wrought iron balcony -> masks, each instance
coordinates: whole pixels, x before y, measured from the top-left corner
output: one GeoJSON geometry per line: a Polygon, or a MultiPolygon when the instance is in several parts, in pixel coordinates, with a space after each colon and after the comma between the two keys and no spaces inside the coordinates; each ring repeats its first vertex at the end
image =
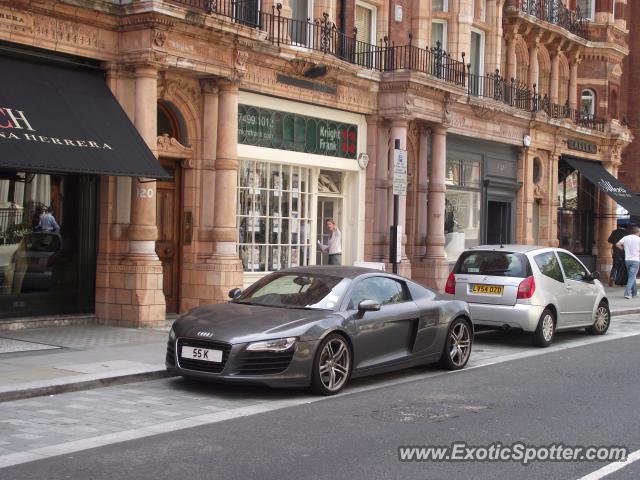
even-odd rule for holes
{"type": "Polygon", "coordinates": [[[583,17],[579,9],[574,12],[568,9],[561,0],[518,0],[520,11],[527,14],[532,15],[541,20],[561,27],[570,32],[587,40],[589,39],[588,32],[588,26],[589,20],[583,17]]]}
{"type": "MultiPolygon", "coordinates": [[[[461,61],[453,58],[437,43],[435,47],[421,48],[412,45],[412,37],[410,33],[408,45],[397,46],[385,39],[378,46],[359,41],[353,36],[341,32],[325,13],[320,19],[301,21],[282,16],[280,3],[273,5],[270,13],[260,10],[260,0],[168,0],[172,3],[183,5],[211,14],[227,17],[232,22],[265,32],[267,41],[275,45],[297,46],[324,53],[361,67],[382,72],[403,71],[419,72],[458,88],[465,89],[470,97],[489,98],[530,113],[544,111],[552,118],[567,118],[580,125],[604,132],[606,121],[564,106],[551,104],[546,96],[542,97],[529,87],[501,77],[498,70],[493,74],[482,76],[471,73],[470,64],[465,64],[464,52],[461,61]]],[[[516,0],[529,11],[542,12],[540,5],[551,4],[551,0],[516,0]]],[[[554,15],[560,10],[545,9],[554,15]]],[[[556,18],[564,18],[561,11],[556,18]]]]}

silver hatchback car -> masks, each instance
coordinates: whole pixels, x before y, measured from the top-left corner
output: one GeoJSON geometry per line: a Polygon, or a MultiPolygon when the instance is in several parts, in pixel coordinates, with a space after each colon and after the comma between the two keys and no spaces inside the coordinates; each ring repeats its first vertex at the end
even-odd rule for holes
{"type": "Polygon", "coordinates": [[[610,323],[609,303],[597,272],[592,273],[570,252],[557,248],[517,245],[487,245],[470,248],[462,253],[446,283],[445,292],[468,303],[473,322],[476,326],[503,329],[514,328],[533,333],[534,345],[545,347],[551,344],[555,331],[583,328],[590,334],[599,335],[606,333],[610,323]]]}

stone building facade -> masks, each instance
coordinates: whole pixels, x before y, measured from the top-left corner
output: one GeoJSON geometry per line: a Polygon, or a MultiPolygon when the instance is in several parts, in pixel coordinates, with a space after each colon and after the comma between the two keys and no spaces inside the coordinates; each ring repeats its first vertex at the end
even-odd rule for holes
{"type": "MultiPolygon", "coordinates": [[[[326,241],[324,218],[334,217],[343,233],[344,263],[363,261],[389,262],[389,226],[393,219],[392,171],[394,147],[406,151],[408,162],[407,196],[399,196],[398,218],[403,232],[400,272],[441,291],[451,266],[463,248],[488,242],[560,245],[577,250],[590,265],[606,272],[611,264],[606,238],[615,221],[613,200],[591,187],[569,160],[598,162],[616,177],[622,152],[633,138],[621,118],[622,75],[629,50],[626,20],[632,11],[624,0],[587,2],[589,22],[575,16],[576,1],[454,0],[285,1],[274,5],[258,1],[62,1],[57,3],[15,0],[0,5],[0,54],[81,67],[86,60],[104,73],[106,84],[170,178],[158,179],[110,175],[97,176],[95,219],[95,268],[88,270],[95,282],[95,313],[101,321],[120,325],[155,326],[167,316],[206,303],[226,301],[228,289],[249,284],[267,272],[294,265],[325,262],[316,242],[326,241]]],[[[47,204],[55,205],[55,189],[46,192],[47,204]]]]}

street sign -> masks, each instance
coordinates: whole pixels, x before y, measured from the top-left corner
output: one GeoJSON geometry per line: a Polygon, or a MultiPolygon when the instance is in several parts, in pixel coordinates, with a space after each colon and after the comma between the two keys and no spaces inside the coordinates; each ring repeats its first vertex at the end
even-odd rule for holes
{"type": "Polygon", "coordinates": [[[407,195],[407,154],[406,150],[394,149],[393,164],[393,195],[407,195]]]}

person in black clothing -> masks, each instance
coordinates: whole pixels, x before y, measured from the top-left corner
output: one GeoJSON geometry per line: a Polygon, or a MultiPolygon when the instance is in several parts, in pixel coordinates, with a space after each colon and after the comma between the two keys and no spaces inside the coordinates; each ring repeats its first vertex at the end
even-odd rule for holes
{"type": "Polygon", "coordinates": [[[618,224],[617,228],[613,230],[608,239],[608,243],[612,244],[612,257],[613,263],[608,282],[610,288],[614,283],[617,285],[622,285],[626,284],[626,271],[624,251],[615,247],[616,244],[624,237],[630,234],[629,229],[630,225],[627,226],[627,228],[623,228],[621,224],[618,224]]]}

